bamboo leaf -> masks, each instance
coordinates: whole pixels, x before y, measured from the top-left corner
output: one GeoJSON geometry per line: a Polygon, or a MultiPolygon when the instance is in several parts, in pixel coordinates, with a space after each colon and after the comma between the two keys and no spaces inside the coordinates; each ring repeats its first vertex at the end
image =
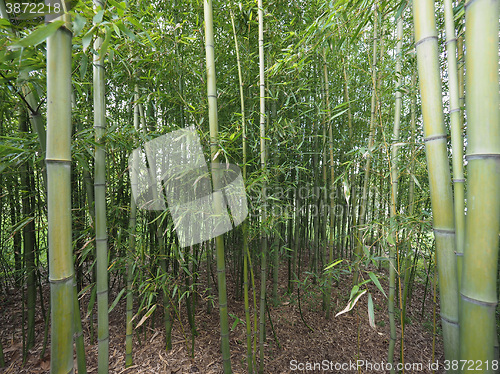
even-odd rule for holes
{"type": "Polygon", "coordinates": [[[101,46],[99,53],[100,59],[102,61],[107,52],[108,47],[110,42],[111,36],[111,31],[109,27],[107,25],[105,28],[105,37],[104,41],[101,46]]]}
{"type": "Polygon", "coordinates": [[[334,267],[340,263],[344,261],[343,260],[342,258],[341,260],[339,260],[331,264],[330,264],[324,268],[324,271],[330,270],[329,269],[334,267]]]}
{"type": "Polygon", "coordinates": [[[102,22],[103,17],[104,13],[104,10],[101,9],[95,14],[93,18],[93,22],[94,24],[98,24],[102,22]]]}
{"type": "Polygon", "coordinates": [[[375,326],[375,317],[373,303],[372,297],[370,293],[368,293],[368,310],[369,324],[373,329],[377,328],[375,326]]]}
{"type": "Polygon", "coordinates": [[[353,300],[349,302],[345,309],[335,315],[335,317],[350,311],[355,305],[359,299],[363,294],[367,292],[367,290],[364,290],[356,296],[353,300]]]}
{"type": "Polygon", "coordinates": [[[36,45],[44,41],[54,33],[64,24],[64,20],[59,20],[47,24],[37,29],[29,35],[16,43],[11,47],[23,47],[23,48],[36,45]]]}
{"type": "Polygon", "coordinates": [[[138,324],[137,324],[135,328],[137,328],[139,327],[149,318],[156,308],[157,305],[155,303],[141,319],[138,324]]]}
{"type": "Polygon", "coordinates": [[[93,38],[93,34],[95,29],[93,26],[82,39],[83,51],[85,52],[89,46],[93,38]]]}
{"type": "Polygon", "coordinates": [[[382,287],[377,277],[373,272],[369,272],[369,276],[374,283],[377,287],[384,295],[387,299],[387,296],[382,287]]]}
{"type": "Polygon", "coordinates": [[[95,303],[96,297],[96,287],[93,287],[92,290],[91,295],[88,306],[87,311],[87,313],[85,318],[88,318],[90,315],[93,309],[95,303]]]}
{"type": "Polygon", "coordinates": [[[84,27],[86,23],[86,21],[85,17],[84,17],[79,14],[77,14],[73,22],[73,35],[76,36],[81,32],[84,27]]]}
{"type": "Polygon", "coordinates": [[[111,313],[111,312],[116,306],[124,293],[126,289],[127,288],[123,288],[119,293],[113,302],[108,311],[108,314],[111,313]]]}

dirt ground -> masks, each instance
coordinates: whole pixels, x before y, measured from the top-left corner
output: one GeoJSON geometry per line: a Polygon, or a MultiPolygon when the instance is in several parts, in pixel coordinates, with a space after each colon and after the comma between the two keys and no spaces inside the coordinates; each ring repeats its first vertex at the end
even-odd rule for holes
{"type": "MultiPolygon", "coordinates": [[[[301,290],[301,306],[304,320],[309,327],[302,321],[297,300],[297,292],[286,296],[284,287],[279,290],[281,297],[279,306],[269,306],[275,338],[268,318],[266,333],[264,372],[273,374],[290,373],[387,373],[387,354],[389,343],[389,325],[387,309],[387,300],[373,283],[368,284],[374,303],[376,330],[369,326],[367,308],[367,294],[363,295],[352,311],[334,318],[334,314],[346,307],[351,289],[352,280],[349,274],[341,275],[338,286],[334,285],[332,292],[333,315],[327,320],[321,309],[321,296],[316,285],[301,290]]],[[[161,327],[162,315],[156,312],[154,329],[149,321],[143,325],[147,327],[140,332],[141,342],[134,336],[133,366],[125,369],[125,299],[121,300],[109,317],[110,329],[109,372],[113,374],[144,373],[207,373],[222,373],[218,309],[214,308],[211,314],[207,314],[206,299],[200,294],[195,323],[199,334],[195,340],[194,358],[191,358],[191,338],[186,318],[176,319],[172,333],[173,349],[166,352],[163,331],[161,327]]],[[[405,363],[405,373],[443,373],[443,350],[441,338],[437,333],[433,354],[433,295],[432,284],[428,287],[423,319],[421,313],[424,285],[416,282],[407,316],[409,320],[404,330],[404,360],[400,361],[400,341],[396,343],[395,362],[405,363]]],[[[44,324],[39,307],[37,311],[36,344],[30,351],[26,364],[22,365],[22,351],[21,298],[20,294],[11,294],[7,300],[0,300],[0,321],[2,328],[0,332],[5,354],[6,367],[0,370],[0,374],[23,373],[49,373],[50,363],[50,347],[46,352],[44,358],[39,358],[42,349],[44,324]]],[[[246,373],[246,329],[243,323],[237,323],[230,335],[231,358],[233,373],[246,373]]],[[[228,295],[229,325],[233,325],[236,315],[240,320],[245,321],[243,302],[234,298],[234,284],[228,275],[228,295]]],[[[88,373],[97,373],[97,344],[89,344],[89,319],[84,321],[87,368],[88,373]]],[[[280,272],[280,285],[286,285],[286,270],[284,266],[280,272]]],[[[436,304],[436,325],[440,331],[439,306],[436,304]]],[[[381,281],[383,288],[388,291],[386,276],[382,274],[381,281]]],[[[82,312],[87,310],[85,296],[81,302],[82,312]]],[[[398,336],[402,336],[397,315],[398,336]]],[[[113,292],[110,298],[110,304],[117,293],[113,292]]],[[[46,291],[45,302],[49,299],[46,291]]],[[[186,312],[183,305],[181,312],[186,312]]]]}

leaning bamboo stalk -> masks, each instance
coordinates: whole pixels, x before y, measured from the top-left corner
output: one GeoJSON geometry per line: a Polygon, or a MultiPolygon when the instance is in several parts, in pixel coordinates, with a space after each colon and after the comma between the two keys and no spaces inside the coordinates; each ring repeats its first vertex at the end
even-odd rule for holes
{"type": "Polygon", "coordinates": [[[73,300],[73,278],[74,274],[72,246],[71,215],[71,70],[72,35],[69,28],[70,20],[69,15],[63,15],[65,24],[47,39],[47,154],[46,152],[48,204],[49,277],[51,292],[51,374],[67,374],[73,370],[73,313],[74,303],[67,300],[73,300]]]}
{"type": "MultiPolygon", "coordinates": [[[[207,82],[207,90],[209,117],[211,161],[214,190],[220,189],[220,170],[218,156],[219,152],[218,141],[218,125],[217,102],[215,61],[214,50],[213,17],[212,0],[204,0],[205,37],[206,60],[207,82]]],[[[224,240],[223,235],[218,235],[215,240],[216,244],[216,254],[218,289],[221,338],[221,345],[223,364],[223,369],[225,374],[232,373],[230,357],[229,336],[229,329],[227,305],[226,275],[225,270],[224,247],[224,240]]],[[[214,201],[217,214],[222,208],[222,203],[219,199],[220,195],[216,193],[214,201]]]]}
{"type": "MultiPolygon", "coordinates": [[[[495,311],[497,304],[497,272],[500,220],[500,118],[499,73],[498,69],[499,57],[498,53],[499,33],[499,1],[483,0],[475,0],[466,2],[466,78],[468,134],[467,158],[468,164],[467,205],[467,213],[461,294],[460,359],[469,362],[481,363],[481,371],[490,373],[497,372],[493,365],[498,358],[496,343],[496,330],[495,311]]],[[[468,372],[474,370],[469,366],[462,372],[468,372]]]]}
{"type": "Polygon", "coordinates": [[[447,152],[447,136],[444,124],[438,54],[438,40],[435,21],[434,0],[421,0],[413,3],[413,7],[418,71],[421,96],[425,146],[427,160],[436,250],[439,280],[441,315],[445,356],[447,360],[458,360],[458,296],[456,262],[454,253],[455,245],[454,215],[450,173],[447,152]]]}
{"type": "MultiPolygon", "coordinates": [[[[105,132],[106,125],[105,110],[105,80],[104,55],[100,52],[100,48],[103,42],[103,38],[99,35],[94,42],[94,49],[100,53],[94,54],[93,80],[94,110],[94,124],[96,145],[95,150],[95,177],[94,181],[95,201],[96,258],[96,269],[97,283],[96,287],[97,295],[98,319],[98,374],[107,374],[109,370],[109,336],[108,313],[108,276],[107,272],[108,262],[107,228],[106,217],[106,170],[105,147],[103,139],[105,132]]],[[[104,3],[99,0],[94,0],[94,7],[104,9],[104,3]]]]}

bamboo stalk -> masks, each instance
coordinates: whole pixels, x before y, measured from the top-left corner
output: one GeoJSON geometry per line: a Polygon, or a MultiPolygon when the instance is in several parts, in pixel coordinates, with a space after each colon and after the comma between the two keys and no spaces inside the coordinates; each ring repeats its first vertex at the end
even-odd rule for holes
{"type": "MultiPolygon", "coordinates": [[[[333,196],[335,177],[333,147],[333,126],[330,119],[331,115],[328,72],[326,61],[326,47],[323,50],[323,70],[325,90],[326,110],[325,110],[327,119],[325,125],[328,129],[329,158],[330,178],[330,222],[328,262],[331,264],[333,261],[334,235],[334,218],[335,202],[333,196]]],[[[331,299],[332,277],[330,274],[327,284],[325,307],[326,307],[325,314],[326,318],[329,319],[331,315],[331,299]]]]}
{"type": "MultiPolygon", "coordinates": [[[[209,115],[211,160],[214,190],[218,190],[220,186],[220,174],[219,161],[217,155],[219,153],[218,140],[218,124],[217,103],[216,80],[214,49],[213,18],[212,0],[204,0],[205,35],[207,83],[207,91],[209,115]]],[[[223,369],[225,374],[232,373],[230,357],[229,336],[229,329],[227,307],[227,298],[225,265],[224,252],[224,239],[222,234],[215,238],[216,244],[216,253],[219,305],[221,333],[221,345],[223,364],[223,369]]],[[[222,207],[222,203],[219,199],[220,195],[216,194],[214,199],[217,214],[222,207]]]]}
{"type": "Polygon", "coordinates": [[[72,32],[66,26],[70,24],[69,15],[65,15],[63,19],[67,22],[47,39],[47,153],[46,153],[48,201],[49,277],[51,292],[51,374],[67,374],[73,370],[73,303],[67,301],[74,299],[73,278],[74,274],[72,250],[71,217],[71,71],[72,32]]]}
{"type": "MultiPolygon", "coordinates": [[[[372,87],[371,110],[369,131],[368,148],[364,173],[364,179],[360,205],[360,210],[358,220],[359,229],[357,231],[358,238],[355,244],[355,268],[353,276],[353,284],[356,285],[359,281],[359,263],[363,252],[365,223],[368,194],[371,166],[371,152],[374,144],[375,130],[375,119],[377,107],[377,44],[379,36],[379,21],[378,23],[379,13],[377,9],[374,14],[373,39],[372,62],[372,87]]],[[[375,6],[378,7],[377,3],[375,6]]]]}
{"type": "Polygon", "coordinates": [[[454,215],[450,172],[446,145],[447,139],[443,116],[441,84],[439,71],[438,50],[438,40],[435,22],[434,0],[421,0],[413,3],[415,34],[424,131],[424,139],[427,159],[434,232],[436,243],[436,260],[438,268],[441,312],[445,358],[449,360],[458,360],[458,294],[456,269],[454,215]]]}
{"type": "MultiPolygon", "coordinates": [[[[461,295],[460,359],[482,363],[481,371],[485,373],[495,373],[494,360],[498,360],[495,313],[497,302],[497,272],[500,220],[500,118],[499,73],[498,69],[499,57],[498,53],[499,33],[499,0],[476,0],[466,2],[466,79],[468,134],[467,159],[468,163],[467,212],[461,295]]],[[[471,372],[470,366],[461,372],[471,372]]]]}
{"type": "MultiPolygon", "coordinates": [[[[258,19],[259,29],[258,33],[259,55],[260,106],[260,152],[261,170],[266,175],[266,146],[265,142],[266,120],[265,93],[265,72],[264,49],[264,27],[263,4],[262,0],[258,0],[258,19]]],[[[260,299],[259,338],[260,354],[259,373],[263,374],[264,368],[264,356],[265,324],[266,284],[267,272],[267,237],[262,226],[261,231],[261,244],[262,248],[261,259],[261,288],[260,299]]],[[[263,227],[266,223],[267,217],[267,211],[265,199],[261,210],[261,223],[263,227]]],[[[266,179],[264,176],[262,187],[262,195],[264,200],[265,198],[266,179]]]]}
{"type": "MultiPolygon", "coordinates": [[[[106,123],[105,82],[104,55],[99,51],[103,42],[103,38],[99,35],[94,42],[94,49],[99,52],[93,55],[94,62],[93,73],[94,119],[95,139],[96,143],[95,152],[95,177],[94,181],[95,201],[96,258],[96,283],[98,318],[98,374],[107,374],[109,370],[109,336],[108,313],[108,276],[107,272],[108,264],[108,244],[106,214],[106,152],[103,138],[105,134],[106,123]]],[[[99,0],[93,0],[95,9],[104,9],[104,3],[99,0]]]]}
{"type": "MultiPolygon", "coordinates": [[[[248,272],[249,253],[248,236],[248,218],[242,224],[243,247],[242,245],[243,257],[243,276],[244,296],[245,314],[247,341],[247,365],[249,374],[253,374],[253,360],[252,337],[252,330],[250,318],[249,295],[248,272]]],[[[231,22],[233,31],[237,61],[239,84],[240,101],[241,109],[242,133],[242,145],[243,161],[242,172],[243,180],[246,181],[247,148],[247,143],[245,111],[244,94],[244,88],[241,65],[240,58],[239,47],[234,20],[234,16],[231,8],[230,12],[231,22]]]]}
{"type": "MultiPolygon", "coordinates": [[[[402,94],[401,92],[402,80],[401,70],[402,62],[403,19],[401,15],[397,21],[396,71],[397,83],[395,97],[394,127],[393,132],[390,175],[391,183],[390,229],[394,244],[389,246],[389,301],[388,305],[390,328],[390,337],[388,357],[388,363],[394,364],[394,350],[396,339],[396,330],[394,314],[394,300],[396,284],[396,270],[400,269],[399,263],[398,242],[398,227],[396,206],[397,208],[399,173],[398,158],[400,135],[400,130],[402,103],[402,94]]],[[[401,360],[403,360],[404,346],[404,316],[402,313],[401,326],[401,360]]],[[[391,368],[391,374],[395,370],[391,368]]]]}
{"type": "Polygon", "coordinates": [[[454,203],[455,225],[456,259],[457,263],[457,283],[460,288],[462,262],[463,254],[465,227],[465,181],[463,161],[463,139],[461,121],[461,114],[459,98],[459,89],[457,57],[457,40],[455,34],[455,27],[452,0],[444,0],[447,54],[450,107],[450,116],[452,151],[453,180],[454,203]]]}

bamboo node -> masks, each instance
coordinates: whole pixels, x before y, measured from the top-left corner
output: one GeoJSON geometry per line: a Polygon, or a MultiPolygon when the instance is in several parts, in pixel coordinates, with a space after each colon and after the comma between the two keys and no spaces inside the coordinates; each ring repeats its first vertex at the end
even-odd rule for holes
{"type": "Polygon", "coordinates": [[[447,135],[445,134],[441,134],[443,135],[438,135],[432,136],[425,138],[424,137],[424,142],[429,142],[439,140],[447,139],[447,135]]]}
{"type": "Polygon", "coordinates": [[[415,43],[415,47],[416,47],[423,43],[427,41],[434,40],[438,41],[438,37],[436,36],[430,36],[423,38],[418,41],[415,43]]]}
{"type": "Polygon", "coordinates": [[[491,302],[474,299],[465,295],[462,293],[460,293],[462,300],[467,302],[481,306],[496,308],[497,304],[497,302],[491,302]]]}

